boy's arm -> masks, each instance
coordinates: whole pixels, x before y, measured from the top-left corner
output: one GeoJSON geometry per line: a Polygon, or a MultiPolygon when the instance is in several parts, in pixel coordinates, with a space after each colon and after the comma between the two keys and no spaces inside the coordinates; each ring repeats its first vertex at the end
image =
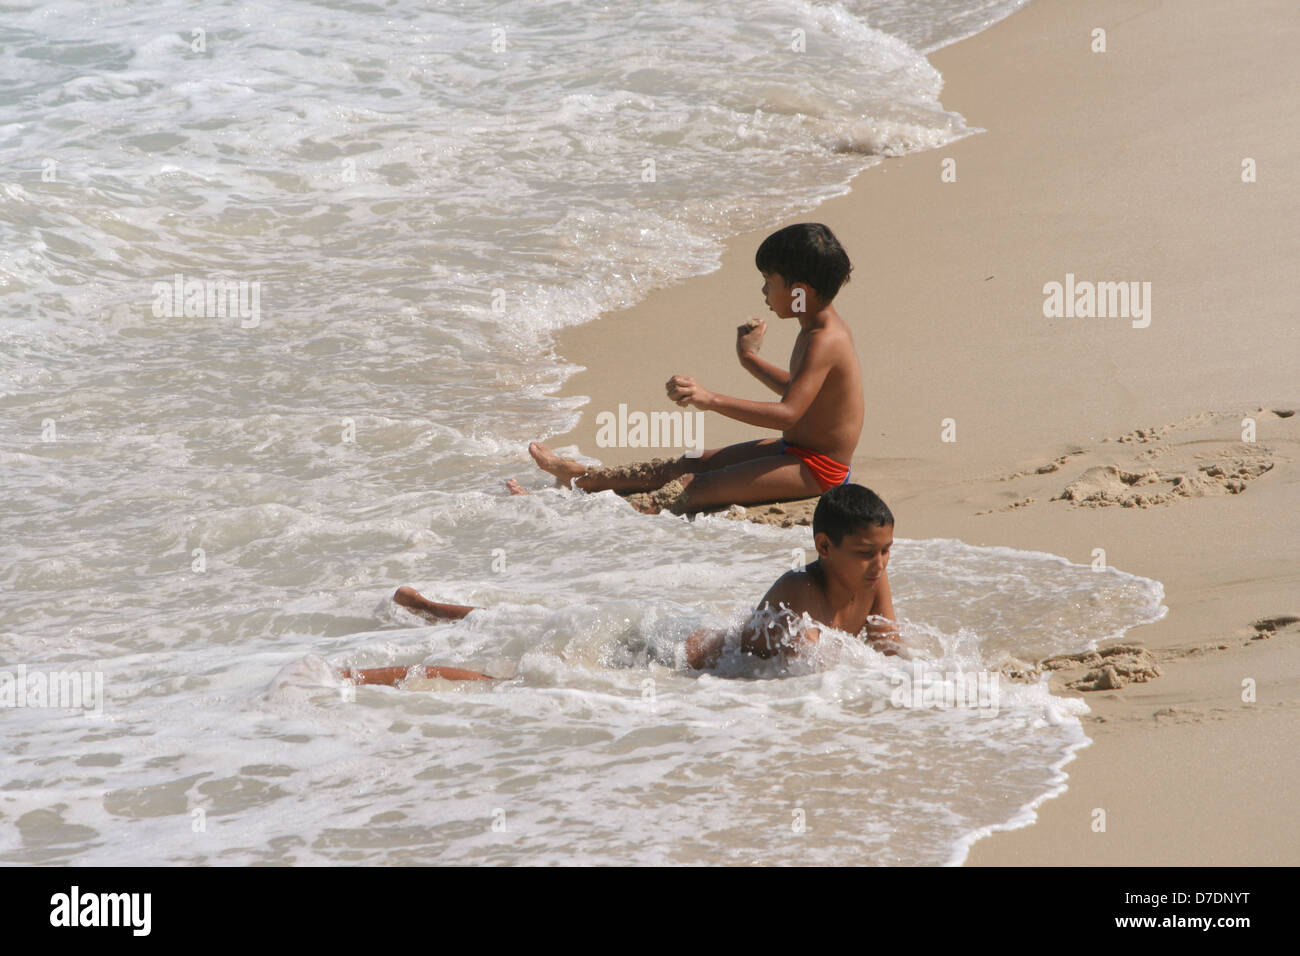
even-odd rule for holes
{"type": "MultiPolygon", "coordinates": [[[[799,601],[796,588],[791,586],[791,579],[794,572],[788,572],[775,582],[752,613],[741,634],[741,649],[763,658],[771,657],[789,644],[789,635],[781,634],[773,638],[768,629],[758,624],[758,611],[767,607],[776,612],[782,603],[788,607],[799,601]]],[[[692,633],[686,641],[685,654],[688,665],[695,669],[703,669],[715,666],[724,648],[726,631],[702,628],[692,633]]],[[[815,642],[817,631],[811,639],[815,642]]],[[[797,617],[802,610],[794,612],[797,617]]]]}
{"type": "Polygon", "coordinates": [[[790,374],[787,370],[782,369],[763,359],[754,352],[740,353],[740,361],[743,367],[767,387],[778,394],[783,395],[790,384],[790,374]]]}
{"type": "Polygon", "coordinates": [[[724,648],[726,631],[702,628],[692,633],[688,638],[685,647],[687,664],[694,669],[706,669],[716,664],[724,648]]]}
{"type": "Polygon", "coordinates": [[[767,387],[779,394],[783,395],[790,382],[790,373],[761,358],[758,354],[767,328],[763,319],[751,317],[747,322],[737,327],[737,341],[736,346],[738,358],[743,367],[767,387]]]}
{"type": "Polygon", "coordinates": [[[687,376],[674,376],[667,384],[668,397],[681,406],[693,405],[703,410],[712,410],[745,424],[785,431],[799,422],[820,391],[832,367],[832,352],[815,333],[810,339],[800,370],[791,380],[780,402],[755,402],[710,392],[687,376]]]}
{"type": "Polygon", "coordinates": [[[892,600],[887,570],[882,573],[869,616],[886,618],[888,623],[868,623],[868,639],[878,650],[887,655],[894,655],[898,653],[896,647],[901,641],[892,600]]]}
{"type": "Polygon", "coordinates": [[[804,644],[817,643],[820,633],[816,627],[805,627],[795,634],[786,628],[809,609],[807,598],[807,584],[801,580],[797,572],[788,572],[775,582],[759,603],[741,635],[741,649],[762,658],[769,658],[779,653],[795,654],[804,644]],[[760,623],[759,612],[765,610],[779,614],[784,619],[765,626],[760,623]]]}

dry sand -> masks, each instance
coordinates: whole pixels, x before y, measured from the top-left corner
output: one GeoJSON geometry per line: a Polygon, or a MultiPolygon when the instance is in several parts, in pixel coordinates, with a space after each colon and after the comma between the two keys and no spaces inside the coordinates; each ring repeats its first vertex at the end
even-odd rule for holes
{"type": "MultiPolygon", "coordinates": [[[[992,29],[931,56],[947,81],[942,103],[988,131],[935,151],[890,160],[857,176],[850,193],[794,219],[828,223],[850,251],[856,274],[835,303],[853,328],[866,375],[867,421],[853,466],[855,480],[878,491],[894,510],[901,538],[956,537],[969,543],[1053,552],[1086,564],[1103,548],[1107,564],[1164,582],[1168,616],[1129,632],[1120,651],[1054,668],[1054,686],[1087,699],[1086,731],[1095,741],[1068,766],[1068,792],[1039,806],[1037,823],[978,841],[969,864],[1295,864],[1300,861],[1300,823],[1288,799],[1296,791],[1300,666],[1300,543],[1297,536],[1300,362],[1295,271],[1300,245],[1300,149],[1292,99],[1300,84],[1300,24],[1288,2],[1038,0],[992,29]],[[1128,318],[1044,318],[1044,284],[1081,280],[1151,282],[1150,325],[1137,329],[1128,318]],[[940,162],[955,159],[956,182],[941,182],[940,162]],[[1094,28],[1106,30],[1106,53],[1092,52],[1094,28]],[[944,419],[954,422],[957,441],[940,440],[944,419]],[[1257,182],[1242,182],[1245,160],[1254,160],[1257,182]]],[[[605,409],[670,410],[662,386],[671,374],[689,374],[714,391],[766,400],[771,397],[733,358],[734,327],[748,315],[766,314],[751,257],[767,229],[730,241],[719,271],[655,293],[637,307],[564,334],[561,354],[587,368],[565,390],[593,399],[577,431],[552,440],[613,463],[664,453],[596,448],[594,414],[605,409]]],[[[761,436],[760,431],[710,414],[705,427],[708,447],[761,436]]],[[[771,317],[764,356],[784,365],[795,329],[771,317]]],[[[805,520],[811,503],[749,509],[745,517],[791,523],[805,520]]]]}

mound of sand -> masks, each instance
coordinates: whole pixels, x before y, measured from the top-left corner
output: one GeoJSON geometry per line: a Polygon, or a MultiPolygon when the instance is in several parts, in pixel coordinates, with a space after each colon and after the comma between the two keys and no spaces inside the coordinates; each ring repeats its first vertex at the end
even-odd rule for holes
{"type": "Polygon", "coordinates": [[[1274,466],[1270,451],[1264,448],[1243,451],[1222,449],[1207,462],[1190,462],[1163,469],[1127,470],[1110,463],[1091,467],[1070,483],[1053,500],[1067,500],[1079,505],[1095,507],[1114,505],[1125,507],[1144,507],[1172,502],[1178,499],[1242,493],[1249,482],[1270,471],[1274,466]]]}
{"type": "Polygon", "coordinates": [[[1079,691],[1116,690],[1130,683],[1143,683],[1161,675],[1161,671],[1153,654],[1141,645],[1121,644],[1099,650],[1050,658],[1041,662],[1041,668],[1052,671],[1088,668],[1085,674],[1071,679],[1066,675],[1065,686],[1079,691]]]}

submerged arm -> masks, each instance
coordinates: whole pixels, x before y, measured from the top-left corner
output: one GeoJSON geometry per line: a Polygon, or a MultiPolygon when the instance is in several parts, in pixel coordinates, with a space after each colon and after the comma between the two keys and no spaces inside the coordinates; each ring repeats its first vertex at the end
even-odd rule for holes
{"type": "Polygon", "coordinates": [[[788,572],[776,582],[759,603],[741,635],[741,649],[761,658],[769,658],[779,653],[790,655],[797,654],[804,646],[817,643],[821,632],[816,626],[802,626],[801,616],[810,610],[807,598],[807,584],[798,572],[788,572]]]}
{"type": "MultiPolygon", "coordinates": [[[[791,570],[777,580],[760,601],[741,632],[740,647],[744,652],[766,659],[777,655],[794,656],[802,649],[819,641],[820,629],[816,626],[803,624],[803,615],[812,611],[807,576],[791,570]]],[[[701,628],[690,635],[686,643],[687,664],[696,669],[704,669],[716,664],[724,649],[726,632],[709,628],[701,628]]]]}
{"type": "Polygon", "coordinates": [[[870,617],[887,619],[883,622],[868,621],[868,641],[885,655],[896,655],[901,639],[892,600],[887,570],[882,573],[870,614],[870,617]]]}

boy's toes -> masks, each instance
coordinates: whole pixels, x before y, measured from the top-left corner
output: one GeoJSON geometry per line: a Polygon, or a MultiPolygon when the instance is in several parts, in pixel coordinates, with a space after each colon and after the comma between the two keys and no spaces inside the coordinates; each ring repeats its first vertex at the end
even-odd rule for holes
{"type": "Polygon", "coordinates": [[[506,480],[505,484],[508,490],[511,495],[528,495],[532,493],[523,487],[516,479],[512,478],[506,480]]]}

